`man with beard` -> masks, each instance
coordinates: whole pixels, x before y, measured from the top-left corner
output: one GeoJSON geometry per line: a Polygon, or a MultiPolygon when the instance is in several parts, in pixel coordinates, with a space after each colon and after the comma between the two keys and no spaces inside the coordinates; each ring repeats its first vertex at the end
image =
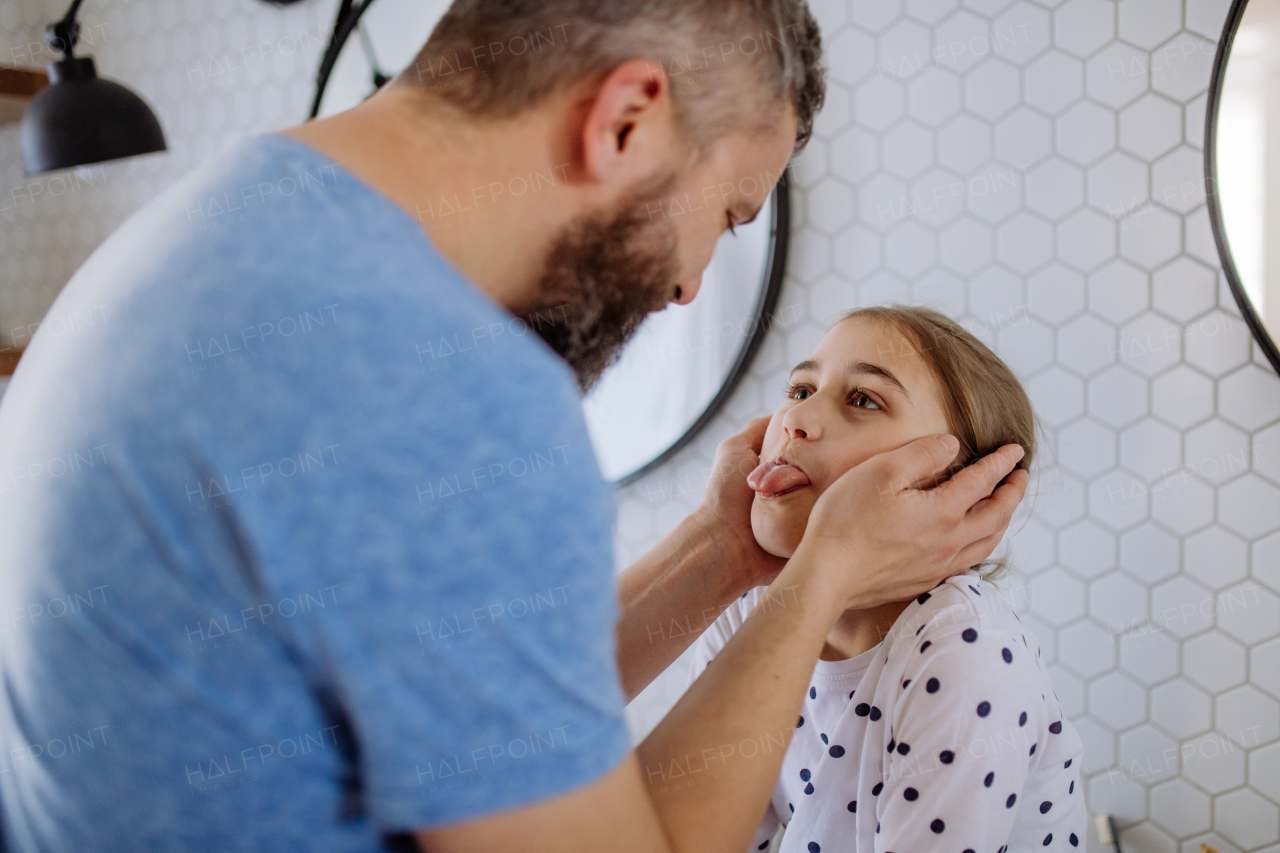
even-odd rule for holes
{"type": "Polygon", "coordinates": [[[757,464],[765,418],[722,444],[703,505],[616,581],[611,570],[612,497],[591,453],[579,402],[648,311],[693,299],[719,234],[757,214],[790,155],[807,140],[823,91],[818,28],[801,0],[457,0],[410,69],[363,105],[339,116],[243,141],[168,189],[112,235],[69,282],[50,315],[104,317],[61,336],[37,333],[0,408],[0,619],[2,667],[0,790],[6,840],[17,850],[216,850],[641,851],[742,851],[772,789],[812,662],[839,612],[920,592],[985,557],[1000,538],[1026,481],[1010,472],[1017,457],[1003,451],[931,491],[909,487],[944,472],[958,445],[937,436],[857,467],[822,496],[801,546],[785,567],[752,540],[745,473],[757,464]],[[622,708],[738,596],[765,583],[771,595],[661,725],[632,751],[622,708]]]}

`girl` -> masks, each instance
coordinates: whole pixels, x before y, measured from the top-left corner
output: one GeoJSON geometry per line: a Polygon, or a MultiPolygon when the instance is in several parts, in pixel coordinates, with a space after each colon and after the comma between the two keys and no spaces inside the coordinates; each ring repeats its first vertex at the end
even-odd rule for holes
{"type": "MultiPolygon", "coordinates": [[[[1040,660],[1038,643],[990,580],[1003,567],[983,564],[914,599],[843,614],[828,635],[753,849],[766,850],[780,833],[782,853],[920,853],[933,850],[972,853],[1079,849],[1087,816],[1078,774],[1083,742],[1065,717],[1040,660]]],[[[937,312],[915,307],[876,307],[849,312],[829,331],[810,358],[794,367],[784,402],[772,417],[764,439],[760,465],[747,479],[755,494],[751,518],[754,536],[765,551],[789,559],[799,543],[815,500],[835,479],[864,460],[930,434],[951,433],[961,442],[957,469],[1006,444],[1018,443],[1027,451],[1018,467],[1029,467],[1035,446],[1033,413],[1026,394],[1007,366],[966,330],[937,312]]],[[[702,672],[755,607],[786,606],[760,587],[747,593],[709,628],[694,648],[693,677],[702,672]]]]}

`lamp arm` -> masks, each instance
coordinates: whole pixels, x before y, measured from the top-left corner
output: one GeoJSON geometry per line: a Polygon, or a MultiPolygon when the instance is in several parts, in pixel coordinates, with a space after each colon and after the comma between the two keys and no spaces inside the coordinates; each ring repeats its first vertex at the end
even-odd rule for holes
{"type": "Polygon", "coordinates": [[[54,50],[61,50],[65,59],[71,59],[73,48],[78,43],[79,26],[76,16],[79,8],[83,0],[74,0],[63,18],[58,22],[48,25],[45,32],[46,40],[54,50]]]}

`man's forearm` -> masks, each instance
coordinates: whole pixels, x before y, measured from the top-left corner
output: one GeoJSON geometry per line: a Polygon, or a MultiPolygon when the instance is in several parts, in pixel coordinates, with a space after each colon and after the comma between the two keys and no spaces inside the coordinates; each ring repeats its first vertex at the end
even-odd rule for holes
{"type": "Polygon", "coordinates": [[[741,582],[726,564],[729,558],[708,529],[692,514],[666,537],[619,576],[620,617],[617,624],[618,666],[626,698],[629,702],[671,664],[746,589],[740,589],[741,582]]]}
{"type": "Polygon", "coordinates": [[[824,588],[818,575],[806,561],[793,559],[769,588],[756,609],[679,702],[637,749],[648,790],[668,837],[677,851],[739,851],[747,849],[775,783],[816,661],[828,631],[840,613],[839,596],[824,588]]]}

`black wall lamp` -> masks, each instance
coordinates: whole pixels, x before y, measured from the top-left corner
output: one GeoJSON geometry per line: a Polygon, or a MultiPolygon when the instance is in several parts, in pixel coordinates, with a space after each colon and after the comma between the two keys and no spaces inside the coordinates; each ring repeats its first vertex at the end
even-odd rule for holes
{"type": "Polygon", "coordinates": [[[167,150],[161,126],[153,112],[140,97],[124,86],[98,77],[92,58],[72,56],[80,32],[76,15],[82,0],[74,0],[64,18],[46,28],[46,40],[56,50],[62,50],[63,58],[47,64],[50,84],[38,93],[24,112],[20,129],[20,142],[26,173],[32,174],[167,150]]]}

